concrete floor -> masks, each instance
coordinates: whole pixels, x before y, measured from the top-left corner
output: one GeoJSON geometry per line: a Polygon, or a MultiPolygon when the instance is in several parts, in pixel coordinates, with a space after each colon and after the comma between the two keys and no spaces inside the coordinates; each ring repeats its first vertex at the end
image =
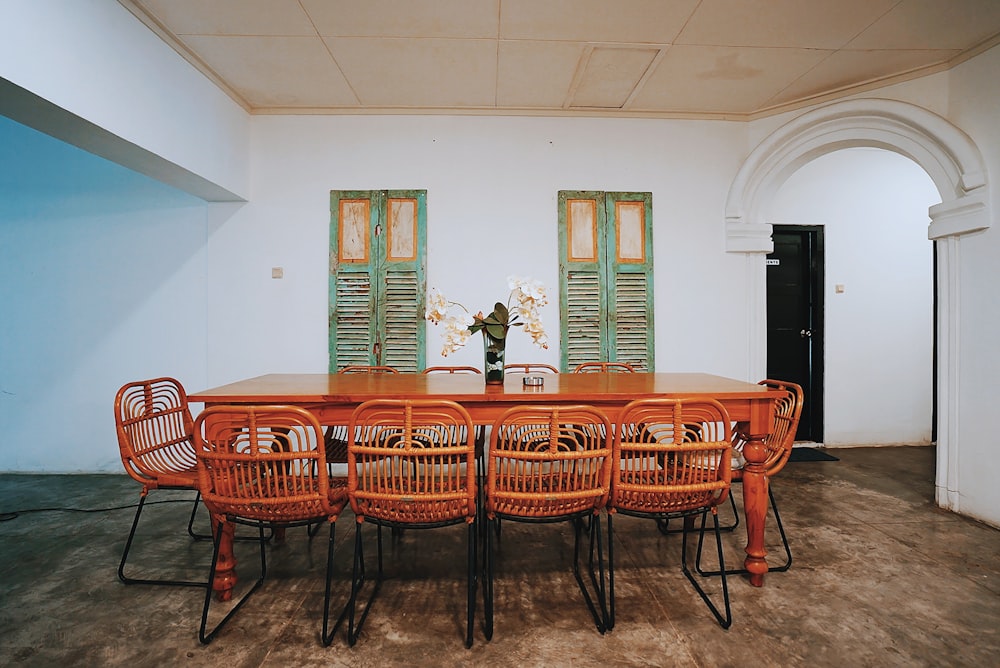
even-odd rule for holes
{"type": "MultiPolygon", "coordinates": [[[[603,636],[596,632],[569,571],[572,542],[569,526],[505,524],[498,560],[496,631],[491,643],[483,638],[481,605],[473,649],[464,649],[464,530],[460,528],[406,533],[387,547],[387,579],[356,647],[348,648],[342,631],[329,648],[319,644],[326,539],[308,540],[304,528],[290,530],[285,544],[270,546],[267,582],[209,646],[199,645],[196,632],[203,599],[201,589],[122,585],[115,571],[134,510],[22,512],[0,523],[0,665],[146,666],[477,665],[496,666],[993,666],[1000,658],[1000,531],[938,509],[933,503],[934,448],[897,447],[837,449],[841,461],[790,463],[774,484],[796,559],[790,572],[769,574],[765,588],[753,588],[740,576],[730,579],[734,626],[722,631],[685,580],[679,568],[679,535],[662,536],[648,520],[616,519],[617,628],[603,636]]],[[[139,486],[123,475],[1,475],[0,513],[55,508],[98,509],[135,504],[139,486]]],[[[210,543],[190,541],[184,530],[189,503],[172,502],[146,507],[143,532],[130,560],[137,569],[168,570],[197,579],[207,577],[210,543]]],[[[353,516],[348,512],[338,525],[337,590],[343,602],[353,539],[353,516]]],[[[237,544],[245,584],[255,563],[252,543],[237,544]]],[[[724,537],[732,562],[742,561],[743,529],[724,537]]],[[[150,501],[189,498],[176,492],[152,493],[150,501]]]]}

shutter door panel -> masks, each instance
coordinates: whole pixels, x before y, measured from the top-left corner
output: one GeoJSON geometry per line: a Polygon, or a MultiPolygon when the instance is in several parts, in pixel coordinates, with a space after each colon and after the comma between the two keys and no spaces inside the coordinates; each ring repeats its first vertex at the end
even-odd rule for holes
{"type": "Polygon", "coordinates": [[[632,193],[608,192],[606,196],[609,235],[607,261],[609,300],[609,319],[611,360],[629,363],[639,371],[655,371],[654,344],[653,340],[652,247],[651,193],[632,193]]]}
{"type": "Polygon", "coordinates": [[[386,219],[383,256],[384,260],[380,273],[382,294],[379,309],[382,337],[379,364],[391,366],[402,372],[418,372],[425,366],[426,322],[424,318],[425,302],[426,190],[391,190],[386,192],[386,219]]]}

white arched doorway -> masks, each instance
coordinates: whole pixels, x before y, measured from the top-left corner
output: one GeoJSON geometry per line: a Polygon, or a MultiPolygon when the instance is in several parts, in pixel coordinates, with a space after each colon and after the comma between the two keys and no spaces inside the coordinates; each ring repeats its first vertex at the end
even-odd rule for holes
{"type": "Polygon", "coordinates": [[[893,100],[865,99],[834,103],[802,114],[768,136],[749,154],[731,185],[726,206],[726,251],[746,254],[748,344],[751,354],[747,377],[762,378],[766,370],[765,274],[764,255],[771,251],[771,230],[767,214],[775,194],[791,173],[812,159],[835,150],[854,147],[876,147],[902,154],[920,165],[933,180],[942,202],[930,208],[928,236],[938,245],[938,315],[937,434],[938,440],[936,484],[938,505],[958,511],[957,481],[959,384],[958,379],[960,352],[958,335],[960,263],[958,236],[990,227],[986,175],[981,154],[969,137],[946,119],[914,105],[893,100]]]}

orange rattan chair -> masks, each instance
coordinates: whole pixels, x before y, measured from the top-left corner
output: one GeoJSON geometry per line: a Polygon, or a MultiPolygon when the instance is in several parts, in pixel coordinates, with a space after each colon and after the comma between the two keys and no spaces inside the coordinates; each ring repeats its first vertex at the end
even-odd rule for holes
{"type": "Polygon", "coordinates": [[[512,373],[521,373],[525,374],[538,373],[559,373],[558,369],[552,365],[541,363],[513,363],[505,365],[505,372],[512,373]]]}
{"type": "MultiPolygon", "coordinates": [[[[791,382],[769,379],[764,379],[757,384],[782,391],[783,395],[774,405],[772,428],[771,432],[763,441],[766,452],[764,466],[768,480],[769,503],[774,515],[785,553],[785,561],[782,565],[769,567],[768,571],[788,571],[792,562],[792,555],[773,492],[772,480],[783,469],[791,454],[803,406],[803,389],[798,385],[791,382]]],[[[732,478],[734,483],[742,483],[745,460],[742,455],[742,451],[748,441],[745,423],[738,423],[734,431],[732,444],[735,451],[732,478]]],[[[730,498],[735,519],[733,523],[722,530],[734,530],[739,524],[739,516],[733,494],[730,498]]],[[[731,573],[745,573],[743,569],[729,571],[731,573]]]]}
{"type": "MultiPolygon", "coordinates": [[[[610,423],[604,414],[589,406],[526,405],[508,409],[492,425],[486,480],[484,519],[496,525],[501,520],[541,523],[571,521],[574,528],[574,575],[599,632],[606,631],[606,594],[600,513],[608,500],[611,462],[610,423]],[[579,566],[582,533],[590,529],[589,575],[594,595],[589,592],[579,566]],[[599,579],[594,570],[594,551],[596,540],[599,579]]],[[[486,530],[484,594],[486,638],[492,638],[494,606],[494,537],[500,532],[486,530]]]]}
{"type": "Polygon", "coordinates": [[[630,402],[623,410],[613,442],[612,489],[608,507],[609,541],[609,628],[613,628],[615,621],[613,518],[617,513],[658,520],[683,519],[702,516],[697,558],[700,563],[702,542],[708,515],[713,519],[725,613],[721,613],[689,569],[687,561],[687,532],[683,532],[681,564],[684,574],[722,627],[729,628],[732,619],[717,509],[731,491],[731,435],[730,418],[725,408],[715,400],[675,399],[647,399],[630,402]]]}
{"type": "MultiPolygon", "coordinates": [[[[348,433],[346,425],[336,425],[325,428],[325,441],[327,460],[328,464],[345,464],[347,460],[348,433]]],[[[390,366],[379,366],[349,365],[341,369],[340,373],[381,374],[395,374],[399,371],[390,366]]]]}
{"type": "Polygon", "coordinates": [[[467,374],[482,374],[481,370],[475,367],[469,366],[432,366],[424,369],[423,373],[427,374],[434,373],[467,374]]]}
{"type": "Polygon", "coordinates": [[[383,553],[382,526],[398,529],[433,529],[465,523],[468,527],[466,648],[472,646],[476,588],[477,552],[477,493],[472,420],[466,410],[455,402],[430,400],[386,400],[364,402],[353,412],[349,427],[352,440],[348,448],[348,494],[356,519],[353,585],[349,608],[349,644],[355,644],[383,581],[383,553]],[[365,580],[365,566],[362,530],[365,524],[375,524],[378,529],[378,570],[376,582],[360,616],[356,618],[357,599],[365,580]]]}
{"type": "Polygon", "coordinates": [[[636,371],[630,364],[623,362],[585,362],[577,366],[573,371],[575,373],[613,373],[617,372],[622,373],[632,373],[636,371]]]}
{"type": "MultiPolygon", "coordinates": [[[[149,491],[164,489],[197,491],[196,456],[191,438],[193,422],[184,387],[174,378],[163,377],[129,383],[120,388],[115,399],[116,428],[122,462],[127,473],[143,485],[139,501],[118,569],[118,577],[124,584],[159,584],[179,586],[207,586],[206,582],[127,577],[125,573],[126,563],[149,491]]],[[[188,532],[194,538],[212,538],[193,533],[193,525],[199,501],[196,495],[188,524],[188,532]]]]}
{"type": "MultiPolygon", "coordinates": [[[[482,375],[482,371],[475,367],[469,366],[433,366],[424,369],[423,374],[475,374],[482,375]]],[[[480,483],[485,472],[482,467],[483,457],[483,452],[485,445],[485,427],[482,425],[475,425],[475,442],[477,458],[479,465],[478,471],[480,476],[480,483]]]]}
{"type": "Polygon", "coordinates": [[[344,367],[340,371],[340,373],[366,373],[370,374],[387,373],[400,373],[394,367],[382,365],[349,365],[344,367]]]}
{"type": "Polygon", "coordinates": [[[265,527],[282,528],[327,522],[330,526],[325,587],[322,641],[328,645],[347,612],[346,606],[333,628],[329,628],[329,609],[334,550],[335,522],[347,503],[346,479],[329,479],[325,459],[322,429],[315,416],[302,408],[287,406],[244,406],[213,406],[204,410],[195,421],[194,434],[199,481],[204,502],[216,523],[214,552],[208,582],[214,581],[224,523],[257,526],[260,557],[260,575],[254,584],[211,631],[206,631],[213,591],[210,587],[206,593],[199,633],[200,642],[207,644],[262,584],[266,575],[265,527]]]}

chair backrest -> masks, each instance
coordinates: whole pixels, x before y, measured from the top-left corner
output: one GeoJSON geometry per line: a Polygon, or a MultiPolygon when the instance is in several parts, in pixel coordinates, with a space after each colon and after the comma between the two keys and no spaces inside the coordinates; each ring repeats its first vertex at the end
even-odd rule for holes
{"type": "Polygon", "coordinates": [[[636,400],[626,405],[615,430],[610,509],[642,514],[680,512],[715,506],[726,499],[731,485],[731,431],[729,414],[719,402],[711,399],[664,399],[636,400]]]}
{"type": "Polygon", "coordinates": [[[329,481],[325,459],[322,429],[314,415],[303,408],[290,406],[273,406],[235,405],[207,407],[195,420],[194,437],[198,465],[199,487],[206,507],[213,513],[266,522],[299,522],[334,515],[341,510],[331,502],[329,481]]]}
{"type": "Polygon", "coordinates": [[[385,373],[400,373],[394,367],[381,365],[349,365],[344,367],[340,371],[340,373],[366,373],[370,374],[385,373]]]}
{"type": "Polygon", "coordinates": [[[559,373],[558,369],[552,365],[541,363],[514,363],[505,365],[505,372],[512,373],[522,373],[526,374],[535,373],[559,373]]]}
{"type": "Polygon", "coordinates": [[[117,391],[114,407],[118,440],[123,465],[130,476],[153,490],[158,486],[190,486],[194,484],[195,452],[191,438],[193,423],[185,390],[179,381],[168,377],[128,382],[117,391]]]}
{"type": "MultiPolygon", "coordinates": [[[[803,392],[802,387],[792,382],[769,379],[764,379],[757,384],[784,392],[783,396],[774,402],[771,433],[763,439],[766,455],[764,466],[768,477],[777,474],[785,465],[791,453],[803,406],[803,392]]],[[[733,435],[733,447],[741,453],[748,440],[748,436],[743,430],[744,425],[739,424],[733,435]]]]}
{"type": "Polygon", "coordinates": [[[609,492],[611,456],[611,424],[605,415],[591,406],[579,405],[524,405],[507,409],[492,425],[486,480],[486,508],[488,517],[506,516],[542,519],[569,516],[587,511],[597,512],[605,506],[609,492]]]}
{"type": "Polygon", "coordinates": [[[469,366],[432,366],[424,369],[423,373],[427,374],[438,373],[463,374],[482,374],[481,370],[475,367],[469,366]]]}
{"type": "Polygon", "coordinates": [[[364,402],[353,411],[348,430],[348,494],[352,508],[360,521],[367,517],[383,521],[432,526],[463,521],[470,523],[476,518],[476,480],[474,426],[468,412],[456,402],[438,400],[403,400],[385,399],[364,402]]]}
{"type": "Polygon", "coordinates": [[[616,372],[625,373],[632,373],[636,371],[630,364],[623,362],[585,362],[578,365],[573,371],[575,373],[616,372]]]}

